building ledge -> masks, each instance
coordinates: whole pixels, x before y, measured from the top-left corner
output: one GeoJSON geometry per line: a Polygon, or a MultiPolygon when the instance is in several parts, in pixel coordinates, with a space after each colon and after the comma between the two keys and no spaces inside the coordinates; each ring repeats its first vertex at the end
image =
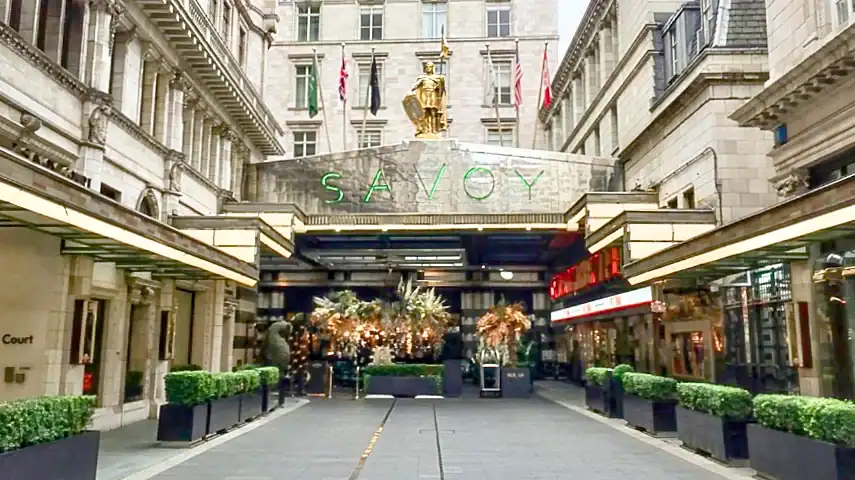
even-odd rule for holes
{"type": "Polygon", "coordinates": [[[214,278],[231,280],[251,288],[258,281],[258,268],[224,253],[148,216],[130,209],[0,147],[0,226],[30,228],[62,239],[61,254],[92,256],[96,261],[115,263],[116,267],[131,272],[150,272],[153,276],[197,280],[214,278]]]}
{"type": "Polygon", "coordinates": [[[577,200],[564,215],[564,220],[567,224],[569,229],[575,230],[579,228],[585,230],[586,235],[591,235],[597,230],[625,210],[655,210],[659,208],[658,193],[654,192],[588,192],[577,200]]]}
{"type": "Polygon", "coordinates": [[[170,224],[182,232],[241,260],[259,266],[261,254],[290,258],[296,250],[292,241],[259,217],[248,217],[224,215],[218,216],[174,216],[170,218],[170,224]]]}
{"type": "Polygon", "coordinates": [[[833,37],[794,67],[768,85],[757,95],[729,116],[741,126],[754,126],[768,131],[786,122],[789,112],[808,103],[812,99],[834,87],[839,81],[855,72],[855,59],[852,54],[855,50],[855,25],[851,25],[833,37]]]}

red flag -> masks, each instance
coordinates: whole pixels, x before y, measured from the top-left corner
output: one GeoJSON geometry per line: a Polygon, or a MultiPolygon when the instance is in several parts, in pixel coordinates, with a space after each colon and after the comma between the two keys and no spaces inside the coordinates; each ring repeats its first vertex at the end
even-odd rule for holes
{"type": "Polygon", "coordinates": [[[514,70],[513,75],[513,94],[514,92],[513,102],[514,106],[518,109],[522,104],[522,86],[521,82],[522,78],[522,69],[520,61],[518,49],[516,54],[514,70]]]}
{"type": "Polygon", "coordinates": [[[341,66],[340,71],[338,88],[340,100],[342,103],[346,103],[347,99],[347,81],[348,75],[344,53],[342,52],[341,66]]]}
{"type": "Polygon", "coordinates": [[[552,102],[551,85],[548,66],[547,47],[544,47],[542,70],[542,80],[541,87],[543,95],[543,99],[542,108],[547,109],[551,106],[552,102]]]}

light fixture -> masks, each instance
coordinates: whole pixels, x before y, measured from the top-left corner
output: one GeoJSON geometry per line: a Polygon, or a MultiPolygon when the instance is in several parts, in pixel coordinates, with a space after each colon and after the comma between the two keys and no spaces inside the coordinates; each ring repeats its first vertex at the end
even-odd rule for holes
{"type": "Polygon", "coordinates": [[[486,265],[481,265],[481,269],[486,269],[486,265]]]}
{"type": "Polygon", "coordinates": [[[500,273],[500,277],[505,280],[511,280],[515,277],[514,276],[513,272],[509,271],[502,270],[500,273]]]}
{"type": "Polygon", "coordinates": [[[531,231],[532,229],[532,227],[528,226],[524,229],[527,231],[531,231]]]}
{"type": "Polygon", "coordinates": [[[339,227],[335,228],[335,232],[341,232],[341,228],[337,228],[339,227]]]}
{"type": "Polygon", "coordinates": [[[483,227],[478,227],[477,230],[479,231],[483,231],[483,227]]]}
{"type": "Polygon", "coordinates": [[[388,227],[383,227],[382,230],[384,232],[388,232],[389,228],[388,230],[388,227]]]}

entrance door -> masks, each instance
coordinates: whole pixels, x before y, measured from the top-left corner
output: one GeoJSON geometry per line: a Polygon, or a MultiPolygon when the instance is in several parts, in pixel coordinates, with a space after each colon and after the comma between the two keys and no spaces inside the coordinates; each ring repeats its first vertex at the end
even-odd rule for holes
{"type": "Polygon", "coordinates": [[[75,300],[74,306],[71,353],[71,363],[84,365],[83,388],[83,394],[97,396],[100,403],[100,386],[103,369],[103,328],[106,323],[104,319],[106,311],[106,302],[102,300],[75,300]]]}
{"type": "Polygon", "coordinates": [[[146,354],[148,343],[147,315],[149,307],[141,305],[132,305],[129,318],[126,355],[125,372],[124,401],[126,403],[142,400],[144,395],[144,375],[146,364],[146,354]]]}

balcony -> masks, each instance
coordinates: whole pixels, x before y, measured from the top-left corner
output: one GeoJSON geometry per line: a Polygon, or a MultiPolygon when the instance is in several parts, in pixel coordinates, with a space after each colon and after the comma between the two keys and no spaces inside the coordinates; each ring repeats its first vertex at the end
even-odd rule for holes
{"type": "Polygon", "coordinates": [[[285,151],[278,138],[285,133],[264,103],[262,97],[253,86],[201,7],[196,0],[139,0],[142,9],[159,28],[178,52],[194,70],[205,86],[218,99],[261,152],[266,155],[284,155],[285,151]]]}

